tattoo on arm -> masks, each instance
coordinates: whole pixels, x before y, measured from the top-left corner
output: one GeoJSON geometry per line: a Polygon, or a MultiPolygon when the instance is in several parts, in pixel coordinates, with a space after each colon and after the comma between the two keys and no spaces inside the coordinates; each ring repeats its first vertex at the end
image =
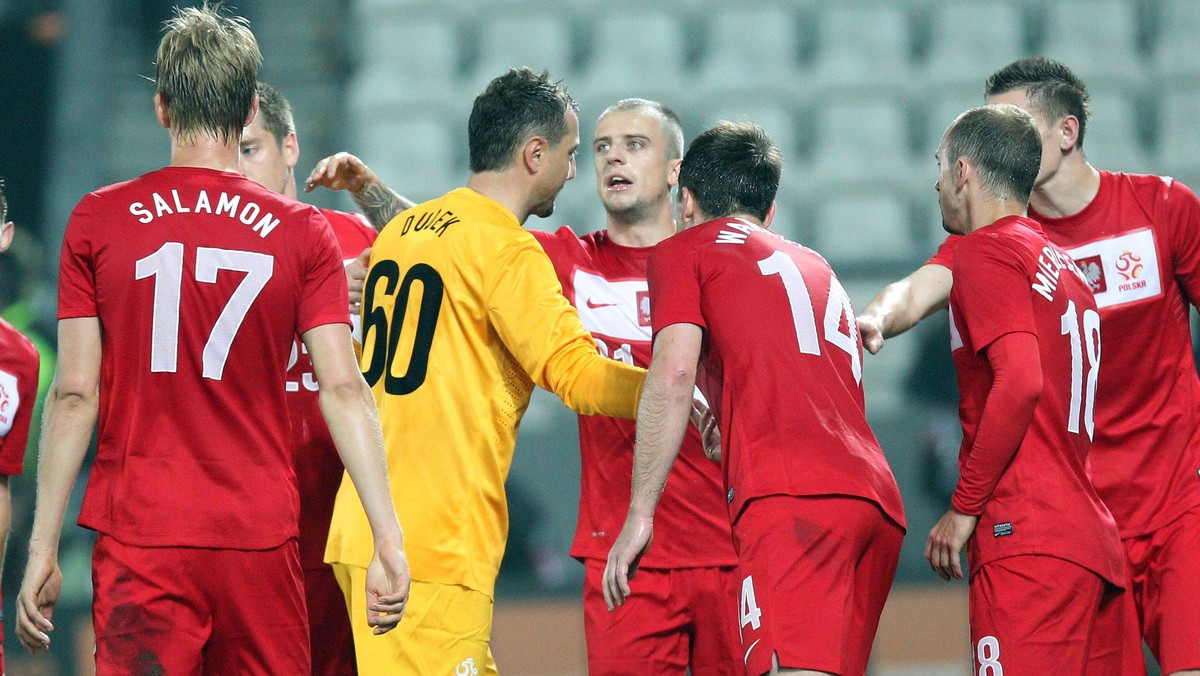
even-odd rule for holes
{"type": "Polygon", "coordinates": [[[401,196],[382,183],[369,183],[358,190],[351,193],[354,200],[367,218],[377,230],[382,228],[393,218],[402,211],[415,205],[415,203],[401,196]]]}

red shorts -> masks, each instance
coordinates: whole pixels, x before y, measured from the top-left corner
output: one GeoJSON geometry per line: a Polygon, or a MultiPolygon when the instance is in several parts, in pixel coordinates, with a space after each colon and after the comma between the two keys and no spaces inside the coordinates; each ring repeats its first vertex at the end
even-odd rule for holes
{"type": "Polygon", "coordinates": [[[305,595],[308,617],[312,665],[312,675],[317,676],[353,676],[357,673],[355,661],[353,638],[346,599],[330,566],[317,569],[304,570],[305,595]]]}
{"type": "Polygon", "coordinates": [[[734,568],[640,569],[630,583],[631,595],[613,613],[607,610],[601,588],[601,581],[606,562],[601,560],[586,560],[583,602],[589,674],[604,676],[632,676],[646,674],[685,673],[689,669],[694,676],[720,676],[740,674],[742,669],[735,612],[736,581],[734,568]]]}
{"type": "Polygon", "coordinates": [[[748,501],[732,530],[739,555],[738,578],[739,599],[738,610],[745,673],[754,676],[771,671],[773,655],[777,655],[780,668],[805,669],[850,675],[864,675],[880,616],[894,577],[904,532],[871,501],[845,496],[772,496],[748,501]]]}
{"type": "Polygon", "coordinates": [[[1146,672],[1128,594],[1105,583],[1099,575],[1081,566],[1056,557],[1023,554],[986,563],[969,579],[969,612],[974,672],[986,676],[1005,674],[1087,674],[1091,676],[1135,676],[1146,672]]]}
{"type": "Polygon", "coordinates": [[[93,552],[93,619],[96,636],[97,673],[235,674],[307,674],[311,668],[301,568],[295,539],[273,549],[256,551],[177,547],[141,547],[126,545],[104,534],[97,534],[93,552]]]}
{"type": "Polygon", "coordinates": [[[1193,508],[1166,526],[1148,535],[1123,540],[1131,570],[1134,593],[1141,619],[1142,634],[1165,674],[1200,668],[1200,615],[1197,604],[1200,597],[1200,508],[1193,508]]]}

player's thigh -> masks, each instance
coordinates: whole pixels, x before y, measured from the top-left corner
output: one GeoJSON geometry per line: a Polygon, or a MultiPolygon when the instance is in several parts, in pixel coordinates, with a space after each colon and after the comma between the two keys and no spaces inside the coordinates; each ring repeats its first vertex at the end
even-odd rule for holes
{"type": "Polygon", "coordinates": [[[683,568],[673,572],[673,595],[682,600],[690,621],[691,645],[691,675],[696,676],[723,676],[744,673],[737,619],[739,581],[736,568],[732,567],[683,568]]]}
{"type": "Polygon", "coordinates": [[[98,534],[93,549],[93,624],[96,635],[96,665],[98,674],[143,674],[162,673],[191,675],[200,673],[203,652],[211,631],[211,617],[207,599],[195,584],[195,550],[176,548],[144,548],[127,546],[104,534],[98,534]]]}
{"type": "Polygon", "coordinates": [[[1151,536],[1152,544],[1146,564],[1146,582],[1140,598],[1144,624],[1143,633],[1164,674],[1171,674],[1178,671],[1200,669],[1200,613],[1198,607],[1200,596],[1200,508],[1194,508],[1151,536]]]}
{"type": "Polygon", "coordinates": [[[586,560],[583,603],[588,673],[599,676],[632,676],[638,674],[684,674],[688,668],[689,652],[688,617],[679,609],[683,601],[672,593],[672,572],[664,569],[640,569],[629,582],[631,594],[622,605],[610,612],[606,607],[601,584],[606,561],[586,560]]]}
{"type": "Polygon", "coordinates": [[[1088,648],[1086,672],[1087,676],[1143,676],[1147,673],[1142,647],[1142,641],[1133,593],[1128,582],[1125,590],[1106,586],[1093,626],[1088,648]]]}
{"type": "Polygon", "coordinates": [[[231,550],[211,550],[211,560],[202,581],[213,604],[213,628],[205,658],[204,672],[208,674],[259,674],[263,676],[290,673],[310,673],[311,667],[307,614],[304,593],[304,575],[300,564],[297,541],[293,539],[274,549],[249,551],[231,550]]]}
{"type": "Polygon", "coordinates": [[[749,674],[769,672],[774,654],[782,668],[805,669],[835,673],[852,673],[863,642],[868,650],[873,637],[854,625],[855,604],[860,591],[856,586],[857,568],[881,527],[882,514],[874,502],[841,496],[775,496],[749,501],[733,527],[739,553],[738,617],[742,646],[742,659],[749,674]]]}
{"type": "Polygon", "coordinates": [[[463,676],[476,676],[496,674],[496,666],[490,651],[490,642],[493,602],[486,594],[457,585],[447,585],[413,580],[404,616],[396,628],[383,635],[375,635],[366,620],[365,568],[333,564],[339,582],[348,581],[352,630],[359,673],[366,674],[453,674],[463,676]]]}
{"type": "Polygon", "coordinates": [[[983,676],[1048,673],[1077,674],[1085,673],[1091,635],[1105,589],[1104,581],[1096,574],[1078,565],[1050,556],[1024,555],[995,560],[984,565],[973,574],[969,582],[969,610],[971,642],[977,672],[983,676]]]}
{"type": "Polygon", "coordinates": [[[312,673],[316,676],[351,676],[356,673],[353,640],[345,598],[330,566],[317,569],[305,570],[305,599],[308,613],[310,644],[312,656],[312,673]]]}
{"type": "MultiPolygon", "coordinates": [[[[873,505],[878,513],[873,536],[865,548],[855,569],[852,601],[853,609],[844,628],[845,635],[850,637],[846,648],[846,669],[852,673],[861,673],[866,671],[882,611],[887,600],[895,575],[903,542],[904,532],[901,527],[887,518],[877,506],[873,505]]],[[[863,528],[869,530],[873,522],[864,521],[863,528]]]]}

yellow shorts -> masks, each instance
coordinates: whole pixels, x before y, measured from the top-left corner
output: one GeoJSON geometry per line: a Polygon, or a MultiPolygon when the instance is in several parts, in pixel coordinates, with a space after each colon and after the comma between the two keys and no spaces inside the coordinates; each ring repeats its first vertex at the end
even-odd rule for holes
{"type": "Polygon", "coordinates": [[[365,584],[366,570],[357,566],[331,564],[339,585],[345,595],[350,614],[358,671],[365,676],[388,674],[455,676],[493,676],[498,673],[489,645],[492,626],[493,600],[485,594],[462,586],[413,581],[403,619],[396,628],[378,637],[367,623],[365,584]]]}

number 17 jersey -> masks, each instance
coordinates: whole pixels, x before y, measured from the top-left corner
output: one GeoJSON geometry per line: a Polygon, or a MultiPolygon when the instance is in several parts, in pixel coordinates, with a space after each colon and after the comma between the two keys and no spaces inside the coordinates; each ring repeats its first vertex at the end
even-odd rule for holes
{"type": "Polygon", "coordinates": [[[86,195],[74,209],[65,234],[60,261],[59,319],[98,317],[102,343],[98,448],[78,522],[129,545],[269,549],[297,536],[298,497],[285,392],[286,370],[294,337],[320,325],[344,322],[349,337],[346,281],[337,243],[327,221],[316,209],[267,190],[239,174],[192,167],[168,167],[86,195]]]}

